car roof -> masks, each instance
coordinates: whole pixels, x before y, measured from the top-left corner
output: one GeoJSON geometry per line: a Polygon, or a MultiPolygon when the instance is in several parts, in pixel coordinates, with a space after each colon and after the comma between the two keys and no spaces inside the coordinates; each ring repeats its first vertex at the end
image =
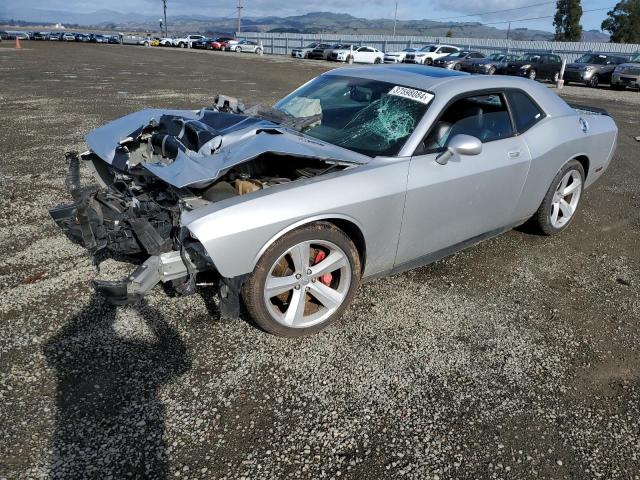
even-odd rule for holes
{"type": "Polygon", "coordinates": [[[385,64],[372,66],[342,67],[324,73],[325,76],[335,75],[375,80],[401,86],[425,90],[433,93],[439,101],[453,97],[474,90],[513,88],[525,91],[534,98],[548,115],[553,116],[565,115],[573,112],[569,106],[552,91],[541,83],[524,78],[513,76],[507,76],[471,75],[467,73],[422,65],[400,64],[385,64]]]}

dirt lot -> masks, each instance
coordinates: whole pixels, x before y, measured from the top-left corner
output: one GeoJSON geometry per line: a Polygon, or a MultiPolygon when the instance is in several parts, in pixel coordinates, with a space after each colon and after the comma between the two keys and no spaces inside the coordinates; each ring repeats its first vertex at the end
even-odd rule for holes
{"type": "Polygon", "coordinates": [[[0,49],[0,358],[0,478],[117,478],[130,477],[231,478],[544,478],[640,479],[640,287],[640,168],[638,162],[640,93],[569,87],[562,92],[573,101],[607,108],[618,122],[620,134],[617,156],[603,179],[586,193],[577,219],[565,234],[551,239],[516,230],[433,265],[364,285],[344,319],[321,335],[288,341],[262,333],[243,320],[221,322],[210,289],[188,298],[172,298],[159,288],[139,307],[113,308],[91,294],[90,282],[97,274],[83,250],[69,242],[48,219],[47,208],[69,199],[63,188],[64,150],[83,150],[83,134],[109,120],[145,107],[199,108],[210,103],[216,91],[241,97],[248,103],[270,103],[330,65],[248,55],[97,45],[24,42],[19,52],[4,43],[0,49]]]}

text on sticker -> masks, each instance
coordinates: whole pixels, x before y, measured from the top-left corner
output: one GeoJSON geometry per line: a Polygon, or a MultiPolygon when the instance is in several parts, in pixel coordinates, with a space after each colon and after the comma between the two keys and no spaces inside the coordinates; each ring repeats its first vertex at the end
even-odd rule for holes
{"type": "Polygon", "coordinates": [[[430,93],[423,91],[415,89],[399,86],[394,86],[389,92],[389,94],[406,98],[414,100],[422,103],[427,104],[431,101],[434,95],[430,93]]]}

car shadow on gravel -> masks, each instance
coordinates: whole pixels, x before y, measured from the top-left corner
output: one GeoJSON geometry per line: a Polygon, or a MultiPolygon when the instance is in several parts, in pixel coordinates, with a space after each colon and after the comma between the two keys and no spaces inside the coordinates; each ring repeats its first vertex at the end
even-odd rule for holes
{"type": "Polygon", "coordinates": [[[164,432],[164,408],[159,396],[159,388],[191,369],[190,355],[176,330],[171,327],[159,312],[144,302],[136,306],[114,307],[98,295],[94,295],[88,305],[69,320],[65,327],[44,346],[44,353],[50,366],[54,368],[57,376],[56,423],[51,455],[50,478],[163,478],[167,477],[167,447],[164,432]]]}

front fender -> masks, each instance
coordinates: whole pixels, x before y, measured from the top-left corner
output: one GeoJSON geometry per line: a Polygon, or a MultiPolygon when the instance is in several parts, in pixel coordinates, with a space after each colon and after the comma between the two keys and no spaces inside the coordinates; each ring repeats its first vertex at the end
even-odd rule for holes
{"type": "Polygon", "coordinates": [[[324,219],[342,219],[354,223],[362,231],[367,247],[366,276],[390,270],[394,263],[405,198],[408,166],[408,159],[397,159],[381,162],[375,162],[313,179],[299,180],[219,202],[183,214],[181,222],[203,245],[220,274],[226,277],[233,277],[250,273],[263,253],[277,238],[300,225],[324,219]]]}

